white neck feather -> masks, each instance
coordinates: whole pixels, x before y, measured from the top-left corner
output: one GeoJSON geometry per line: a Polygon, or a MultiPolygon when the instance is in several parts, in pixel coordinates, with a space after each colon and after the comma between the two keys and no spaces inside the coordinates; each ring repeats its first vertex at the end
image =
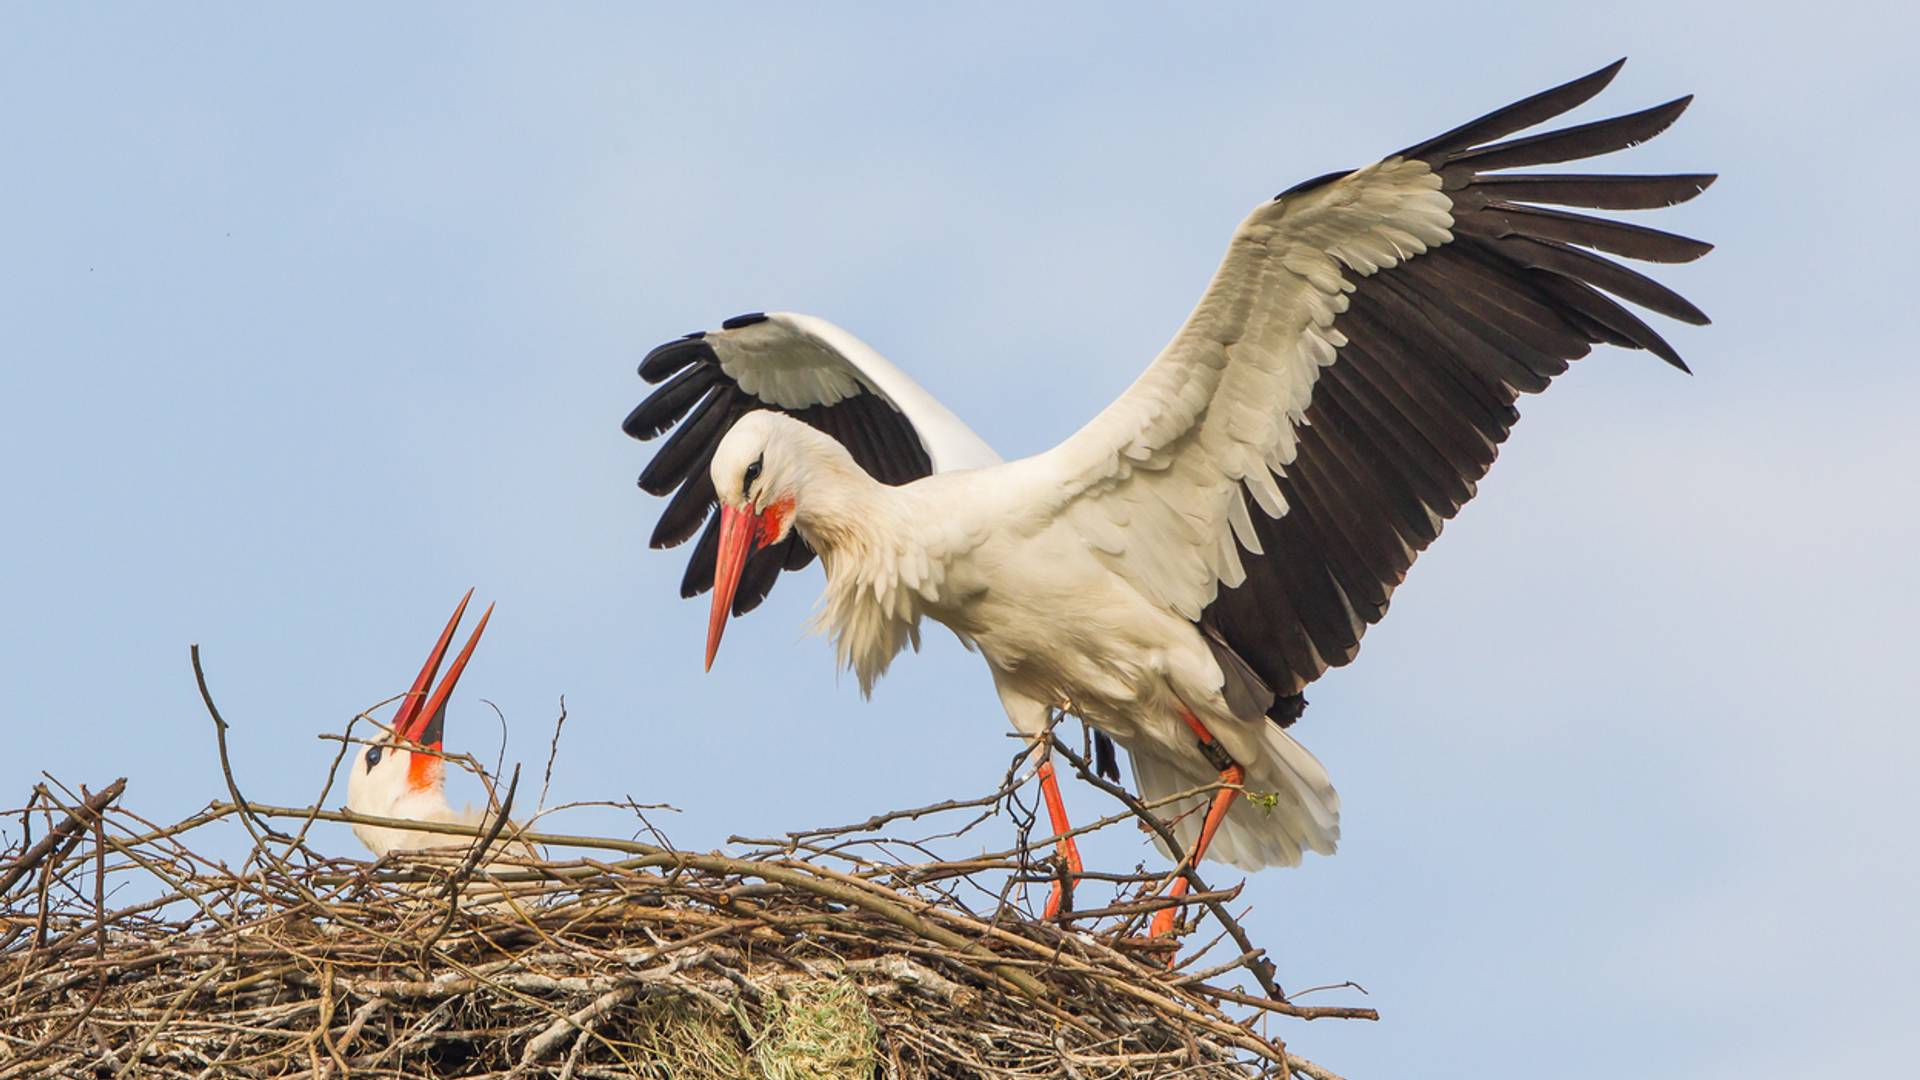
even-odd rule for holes
{"type": "Polygon", "coordinates": [[[821,558],[828,583],[813,625],[831,636],[840,664],[856,674],[865,696],[896,655],[908,645],[919,648],[919,621],[928,606],[939,601],[945,566],[932,552],[909,488],[889,487],[869,477],[837,443],[823,436],[812,452],[796,486],[795,527],[821,558]]]}

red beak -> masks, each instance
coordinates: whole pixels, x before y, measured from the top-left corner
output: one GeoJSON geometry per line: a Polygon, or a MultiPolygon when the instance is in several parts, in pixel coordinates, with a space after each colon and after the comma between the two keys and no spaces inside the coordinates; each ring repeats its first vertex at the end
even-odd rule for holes
{"type": "Polygon", "coordinates": [[[462,599],[437,641],[395,717],[393,727],[398,735],[420,745],[437,748],[441,745],[445,708],[447,701],[465,669],[493,611],[491,604],[477,624],[471,636],[452,664],[445,679],[429,695],[428,688],[432,683],[472,594],[470,589],[462,599]]]}
{"type": "Polygon", "coordinates": [[[747,558],[759,545],[762,520],[760,515],[722,505],[713,594],[705,663],[706,670],[710,670],[729,616],[732,604],[747,558]]]}

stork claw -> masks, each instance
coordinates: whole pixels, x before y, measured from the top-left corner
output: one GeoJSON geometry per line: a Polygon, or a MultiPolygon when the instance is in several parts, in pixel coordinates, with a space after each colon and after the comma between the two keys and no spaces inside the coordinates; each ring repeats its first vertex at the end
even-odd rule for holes
{"type": "Polygon", "coordinates": [[[1083,868],[1076,844],[1070,838],[1059,845],[1059,853],[1062,857],[1059,872],[1051,886],[1047,902],[1043,911],[1043,920],[1054,920],[1064,911],[1071,912],[1073,890],[1079,880],[1078,874],[1083,868]]]}

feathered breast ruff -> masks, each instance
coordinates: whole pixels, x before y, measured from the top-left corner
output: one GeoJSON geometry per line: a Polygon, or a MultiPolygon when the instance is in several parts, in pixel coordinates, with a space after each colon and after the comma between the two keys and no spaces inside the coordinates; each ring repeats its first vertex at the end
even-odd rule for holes
{"type": "Polygon", "coordinates": [[[927,536],[914,515],[885,504],[899,501],[900,490],[873,487],[859,509],[800,523],[808,543],[820,552],[828,581],[812,629],[831,636],[840,665],[856,674],[864,697],[906,646],[920,647],[919,621],[933,606],[951,601],[948,574],[951,560],[978,545],[981,536],[927,536]]]}

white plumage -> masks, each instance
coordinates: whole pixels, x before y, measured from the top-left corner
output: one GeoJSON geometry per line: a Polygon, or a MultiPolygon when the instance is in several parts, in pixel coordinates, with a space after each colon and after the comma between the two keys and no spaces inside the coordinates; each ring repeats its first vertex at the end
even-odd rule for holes
{"type": "MultiPolygon", "coordinates": [[[[1118,399],[1050,451],[1007,463],[919,386],[849,333],[811,316],[754,314],[654,350],[640,372],[663,386],[627,419],[628,433],[647,439],[679,425],[640,479],[647,491],[674,495],[653,538],[657,547],[685,541],[705,522],[682,592],[715,591],[708,664],[727,617],[752,608],[780,574],[820,556],[828,579],[818,622],[866,692],[930,618],[982,653],[1014,727],[1037,737],[1055,708],[1075,714],[1129,749],[1141,795],[1150,799],[1236,775],[1272,800],[1215,800],[1211,856],[1251,870],[1335,849],[1340,802],[1319,762],[1285,730],[1305,705],[1300,691],[1329,667],[1349,662],[1416,556],[1470,497],[1518,415],[1512,405],[1600,343],[1645,349],[1682,368],[1677,352],[1619,299],[1692,323],[1707,319],[1678,294],[1598,253],[1671,263],[1699,257],[1709,245],[1639,226],[1541,205],[1640,210],[1685,201],[1713,177],[1511,172],[1513,168],[1590,158],[1646,140],[1675,120],[1689,99],[1594,123],[1507,139],[1586,102],[1615,76],[1617,63],[1361,168],[1312,180],[1255,209],[1234,232],[1219,270],[1175,338],[1118,399]]],[[[1197,813],[1178,820],[1182,845],[1207,847],[1197,813]]]]}
{"type": "MultiPolygon", "coordinates": [[[[1073,521],[1048,500],[1073,477],[1060,467],[1070,457],[1044,455],[995,467],[939,474],[899,487],[872,481],[838,441],[776,411],[756,411],[739,420],[721,442],[711,468],[724,507],[752,507],[755,515],[792,500],[790,524],[823,560],[828,582],[817,625],[832,637],[837,654],[868,693],[901,649],[917,641],[921,619],[939,621],[985,657],[1009,718],[1021,733],[1038,737],[1047,727],[1049,707],[1070,710],[1129,749],[1143,797],[1154,799],[1211,783],[1215,773],[1178,717],[1182,705],[1193,712],[1249,771],[1248,787],[1280,797],[1272,811],[1244,801],[1230,814],[1213,854],[1248,869],[1297,862],[1303,849],[1331,853],[1337,838],[1338,798],[1313,755],[1261,715],[1235,718],[1222,693],[1223,673],[1193,622],[1159,603],[1092,550],[1073,521]],[[741,479],[754,461],[763,462],[751,496],[742,491],[741,479]]],[[[1190,835],[1200,827],[1195,814],[1182,821],[1190,835]]]]}
{"type": "Polygon", "coordinates": [[[863,392],[875,393],[906,417],[931,457],[935,472],[1000,464],[1002,458],[975,432],[922,387],[853,334],[819,317],[783,312],[764,321],[740,327],[728,334],[728,349],[720,357],[720,367],[748,396],[786,410],[832,405],[863,392]]]}
{"type": "MultiPolygon", "coordinates": [[[[456,811],[447,800],[443,784],[418,789],[407,782],[409,763],[417,751],[389,742],[378,761],[370,763],[368,757],[371,747],[362,747],[355,757],[349,777],[347,806],[351,811],[373,817],[477,827],[484,823],[485,816],[470,806],[456,811]]],[[[381,857],[395,852],[471,846],[475,839],[468,835],[438,833],[357,822],[352,825],[354,833],[373,854],[381,857]]]]}

